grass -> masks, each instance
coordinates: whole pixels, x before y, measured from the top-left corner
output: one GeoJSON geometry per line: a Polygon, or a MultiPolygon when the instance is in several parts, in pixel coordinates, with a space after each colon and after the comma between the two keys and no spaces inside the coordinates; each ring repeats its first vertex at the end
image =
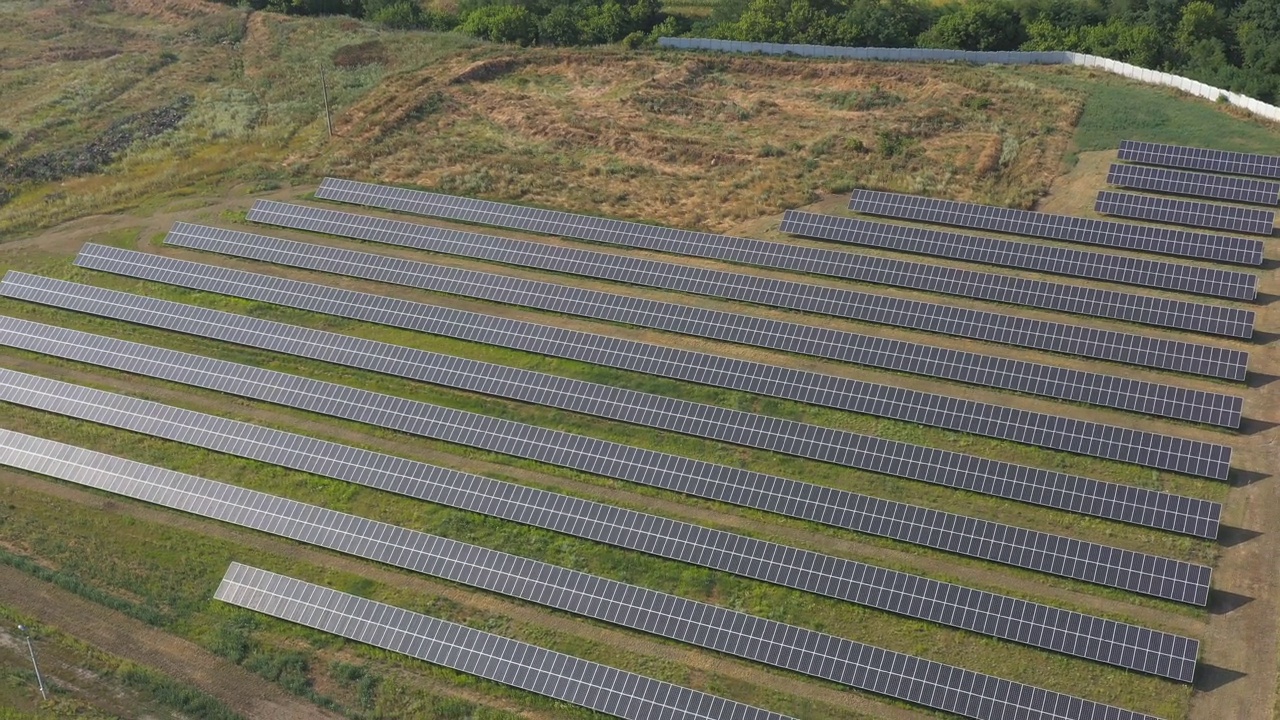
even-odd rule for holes
{"type": "MultiPolygon", "coordinates": [[[[6,662],[0,662],[0,720],[42,720],[60,718],[95,720],[121,716],[112,712],[126,712],[133,716],[182,720],[244,720],[218,700],[195,688],[161,673],[120,659],[87,645],[59,630],[39,623],[1,605],[0,616],[6,627],[27,626],[36,642],[51,700],[36,702],[34,673],[28,664],[22,669],[9,670],[6,662]],[[97,697],[112,697],[104,709],[84,700],[90,688],[97,690],[97,697]],[[70,671],[76,677],[66,685],[62,683],[70,671]]],[[[25,646],[16,646],[18,661],[26,660],[25,646]]]]}
{"type": "Polygon", "coordinates": [[[1280,126],[1206,100],[1193,99],[1168,89],[1125,82],[1105,74],[1096,73],[1086,78],[1076,73],[1044,72],[1051,82],[1084,95],[1085,101],[1073,140],[1074,153],[1113,149],[1126,139],[1187,145],[1245,152],[1275,154],[1280,143],[1280,126]]]}

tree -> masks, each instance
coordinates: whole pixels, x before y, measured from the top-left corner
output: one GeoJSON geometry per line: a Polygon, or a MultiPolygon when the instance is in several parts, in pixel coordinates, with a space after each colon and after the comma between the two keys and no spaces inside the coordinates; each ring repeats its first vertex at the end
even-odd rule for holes
{"type": "Polygon", "coordinates": [[[1226,22],[1213,4],[1204,0],[1194,0],[1183,7],[1176,33],[1177,44],[1185,51],[1203,41],[1220,40],[1226,36],[1226,22]]]}
{"type": "Polygon", "coordinates": [[[524,6],[493,5],[478,8],[467,15],[460,28],[463,32],[495,42],[516,43],[526,46],[537,41],[537,26],[533,17],[524,6]]]}
{"type": "Polygon", "coordinates": [[[848,9],[842,18],[843,41],[849,45],[877,47],[909,47],[914,45],[918,36],[929,28],[933,20],[933,12],[930,6],[919,0],[850,0],[848,9]]]}
{"type": "Polygon", "coordinates": [[[558,5],[546,13],[539,22],[538,31],[539,43],[561,46],[568,46],[577,45],[581,38],[578,13],[572,5],[558,5]]]}
{"type": "Polygon", "coordinates": [[[420,6],[413,0],[365,0],[364,7],[365,18],[371,21],[380,23],[389,27],[403,29],[423,27],[427,25],[427,20],[420,6]]]}
{"type": "Polygon", "coordinates": [[[601,44],[614,42],[620,40],[630,32],[628,12],[615,0],[606,0],[605,4],[588,6],[584,17],[580,24],[581,42],[585,44],[601,44]]]}
{"type": "Polygon", "coordinates": [[[1275,0],[1245,0],[1231,15],[1230,20],[1234,27],[1234,36],[1240,50],[1242,67],[1264,74],[1280,74],[1280,3],[1275,0]]]}
{"type": "Polygon", "coordinates": [[[1025,37],[1020,15],[1011,5],[989,0],[978,0],[950,8],[934,25],[920,37],[920,46],[987,51],[1010,50],[1016,49],[1025,37]]]}

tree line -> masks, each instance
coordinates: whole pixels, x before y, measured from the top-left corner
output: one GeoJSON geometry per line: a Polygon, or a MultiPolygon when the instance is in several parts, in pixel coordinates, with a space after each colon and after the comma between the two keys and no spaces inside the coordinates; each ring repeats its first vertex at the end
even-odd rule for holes
{"type": "Polygon", "coordinates": [[[748,41],[882,47],[919,47],[973,50],[1065,50],[1092,54],[1182,75],[1274,103],[1280,95],[1280,0],[952,0],[944,5],[926,0],[718,0],[709,16],[695,19],[666,14],[660,0],[464,0],[452,11],[439,11],[412,0],[247,0],[250,7],[299,14],[347,14],[402,28],[456,30],[493,41],[531,45],[647,44],[664,35],[686,35],[748,41]]]}

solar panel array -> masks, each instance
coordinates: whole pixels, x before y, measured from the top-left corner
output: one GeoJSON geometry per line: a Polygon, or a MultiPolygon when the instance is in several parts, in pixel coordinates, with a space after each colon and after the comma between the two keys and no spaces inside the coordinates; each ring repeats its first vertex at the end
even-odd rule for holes
{"type": "MultiPolygon", "coordinates": [[[[1211,570],[1203,566],[931,510],[924,510],[832,489],[565,433],[262,369],[0,316],[0,344],[282,405],[592,473],[888,537],[1053,574],[1202,605],[1207,602],[1211,570]]],[[[1221,508],[1212,503],[1146,490],[1079,479],[1058,475],[1059,483],[1041,489],[1034,497],[1096,510],[1094,514],[1127,517],[1140,524],[1160,523],[1183,527],[1211,524],[1215,535],[1221,508]]],[[[940,476],[941,481],[953,483],[958,474],[940,476]]]]}
{"type": "Polygon", "coordinates": [[[1273,211],[1201,202],[1103,190],[1099,192],[1094,209],[1101,214],[1166,223],[1227,230],[1265,235],[1272,235],[1275,216],[1273,211]]]}
{"type": "MultiPolygon", "coordinates": [[[[0,463],[150,503],[296,540],[305,543],[631,628],[717,650],[721,649],[693,636],[701,629],[714,637],[727,631],[726,627],[701,621],[719,608],[556,566],[288,499],[26,435],[0,430],[0,463]]],[[[742,637],[767,642],[774,653],[788,646],[783,636],[758,637],[752,632],[766,630],[766,625],[742,631],[742,637]]],[[[755,646],[734,654],[767,662],[761,648],[755,646]]],[[[718,619],[744,622],[754,616],[727,611],[718,619]]],[[[849,642],[816,632],[810,641],[849,642]]],[[[751,707],[732,704],[725,709],[746,712],[751,707]]],[[[760,711],[763,718],[783,718],[760,711]]]]}
{"type": "MultiPolygon", "coordinates": [[[[1250,301],[1256,297],[1258,277],[1247,273],[978,236],[793,210],[786,210],[780,228],[782,232],[806,237],[1063,275],[1250,301]]],[[[1163,308],[1179,301],[1091,289],[1092,296],[1111,298],[1117,304],[1127,304],[1145,313],[1164,312],[1163,308]]],[[[1204,315],[1206,306],[1185,302],[1187,312],[1204,315]]]]}
{"type": "MultiPolygon", "coordinates": [[[[239,572],[233,563],[216,596],[236,604],[423,659],[435,661],[435,657],[420,649],[421,637],[435,629],[439,620],[251,568],[239,572]],[[365,617],[376,623],[373,630],[357,631],[365,617]]],[[[1064,711],[1043,711],[1027,707],[1025,701],[1011,701],[1020,692],[1044,692],[1034,688],[991,678],[1001,686],[979,689],[973,683],[984,675],[961,683],[953,675],[968,673],[960,669],[863,646],[869,650],[868,658],[858,658],[850,668],[847,658],[829,657],[823,662],[832,666],[831,672],[851,679],[844,683],[862,687],[894,697],[984,720],[1018,714],[1028,720],[1076,719],[1099,720],[1151,720],[1155,719],[1116,708],[1072,708],[1073,698],[1062,696],[1064,711]],[[881,671],[868,668],[868,660],[878,669],[895,660],[903,670],[881,671]],[[920,670],[932,670],[932,677],[922,674],[920,670]],[[965,699],[972,694],[982,702],[965,699]],[[917,662],[930,667],[917,669],[917,662]]],[[[457,643],[476,635],[495,639],[475,645],[485,648],[485,654],[502,652],[510,641],[462,626],[445,626],[453,629],[448,642],[457,643]]],[[[577,668],[579,661],[529,646],[530,650],[519,658],[530,663],[530,657],[556,668],[577,668]]],[[[620,689],[629,696],[637,692],[623,674],[605,668],[603,677],[593,681],[601,687],[620,689]]],[[[626,717],[641,720],[656,718],[684,719],[665,708],[644,708],[626,717]]],[[[756,720],[746,714],[731,714],[727,710],[709,709],[700,718],[720,720],[756,720]]],[[[576,672],[575,676],[599,677],[595,673],[576,672]]],[[[460,668],[474,672],[474,666],[464,665],[460,668]]]]}
{"type": "MultiPolygon", "coordinates": [[[[1237,428],[1243,399],[1239,397],[949,349],[695,307],[593,291],[355,251],[209,227],[185,225],[171,231],[166,241],[170,244],[367,279],[748,345],[1140,412],[1237,428]]],[[[634,351],[645,345],[609,337],[472,314],[461,325],[509,329],[531,348],[534,336],[558,339],[553,346],[539,345],[539,352],[569,352],[578,345],[634,351]]],[[[158,280],[166,274],[152,270],[180,262],[147,254],[90,244],[83,247],[76,263],[83,266],[158,280]]],[[[411,303],[415,313],[460,317],[457,311],[411,303]]],[[[393,307],[410,307],[392,299],[379,299],[385,316],[394,315],[393,307]]],[[[364,295],[333,295],[332,307],[341,307],[364,295]]],[[[303,284],[310,293],[341,293],[333,289],[303,284]]],[[[711,363],[707,357],[696,363],[672,359],[676,365],[711,363]]],[[[656,357],[671,350],[649,346],[656,357]]],[[[680,359],[695,355],[681,352],[680,359]]]]}
{"type": "Polygon", "coordinates": [[[1058,240],[1102,245],[1124,249],[1250,265],[1261,265],[1263,248],[1261,240],[1208,234],[1184,230],[1035,212],[886,192],[856,190],[848,208],[860,213],[1058,240]]]}
{"type": "MultiPolygon", "coordinates": [[[[937,457],[942,465],[966,468],[985,460],[823,427],[585,381],[415,349],[11,271],[0,285],[2,295],[152,326],[446,386],[861,469],[874,469],[865,457],[873,455],[900,463],[919,463],[921,458],[937,457]]],[[[905,390],[880,386],[883,391],[848,400],[848,408],[862,413],[962,431],[1216,479],[1225,479],[1230,469],[1231,447],[1059,417],[1024,413],[1028,426],[1015,426],[1012,409],[943,398],[932,404],[909,404],[915,395],[905,390]]]]}
{"type": "Polygon", "coordinates": [[[1098,720],[1137,717],[1120,709],[939,664],[817,632],[453,540],[50,441],[0,430],[0,463],[129,497],[254,529],[691,644],[940,709],[993,720],[1013,716],[1098,720]],[[960,681],[950,688],[940,684],[950,677],[960,681]]]}
{"type": "MultiPolygon", "coordinates": [[[[984,417],[998,418],[1002,425],[1027,427],[1038,436],[1037,443],[1060,448],[1070,447],[1077,437],[1100,437],[1095,424],[860,381],[579,332],[350,291],[103,246],[85,246],[76,262],[80,266],[192,288],[523,350],[857,412],[863,412],[875,398],[892,398],[889,409],[896,412],[944,408],[949,414],[966,418],[965,425],[950,425],[950,429],[970,429],[969,422],[984,417]]],[[[1239,426],[1241,398],[1156,385],[1149,389],[1167,391],[1164,396],[1120,395],[1122,387],[1105,388],[1107,405],[1156,411],[1160,414],[1232,427],[1239,426]]],[[[8,279],[15,285],[39,281],[16,273],[8,279]]],[[[903,419],[929,423],[915,415],[903,419]]]]}
{"type": "Polygon", "coordinates": [[[1280,179],[1280,156],[1251,154],[1227,151],[1126,140],[1121,142],[1118,157],[1122,160],[1144,164],[1207,171],[1235,175],[1280,179]]]}
{"type": "Polygon", "coordinates": [[[83,419],[461,509],[672,559],[1018,642],[1189,682],[1194,674],[1199,641],[1021,600],[625,509],[330,442],[0,368],[0,400],[83,419]]]}
{"type": "MultiPolygon", "coordinates": [[[[1162,299],[1142,297],[1124,293],[918,263],[882,257],[857,255],[833,250],[668,229],[623,222],[628,231],[647,233],[657,239],[673,232],[681,236],[676,243],[658,241],[645,244],[662,246],[648,248],[668,251],[671,246],[689,250],[690,239],[696,236],[705,243],[715,243],[720,249],[702,247],[700,255],[738,262],[749,256],[751,263],[811,273],[1078,314],[1160,325],[1174,323],[1181,329],[1215,328],[1233,321],[1228,319],[1238,311],[1207,306],[1186,308],[1189,314],[1184,319],[1164,308],[1162,299]]],[[[272,216],[291,206],[260,200],[248,216],[251,221],[278,223],[272,216]]]]}
{"type": "Polygon", "coordinates": [[[1171,194],[1263,205],[1280,205],[1280,183],[1262,180],[1115,163],[1110,166],[1106,183],[1120,187],[1171,194]]]}
{"type": "MultiPolygon", "coordinates": [[[[779,307],[1040,349],[1199,374],[1243,379],[1249,354],[1239,351],[1018,317],[774,279],[689,268],[672,275],[624,271],[615,279],[779,307]]],[[[564,258],[564,250],[553,246],[478,235],[367,216],[259,200],[249,218],[263,223],[456,254],[603,278],[564,258]],[[531,252],[508,252],[505,248],[491,251],[495,244],[525,244],[531,252]],[[479,242],[486,248],[457,249],[479,242]],[[452,239],[462,237],[462,246],[452,239]]],[[[1243,337],[1252,336],[1253,312],[1226,315],[1227,322],[1211,325],[1176,314],[1148,318],[1206,332],[1243,337]]],[[[594,253],[607,258],[616,256],[594,253]]]]}
{"type": "Polygon", "coordinates": [[[742,718],[746,720],[783,720],[781,715],[514,640],[237,563],[232,563],[214,595],[218,600],[338,636],[617,717],[638,720],[660,717],[676,720],[707,720],[711,718],[742,718]]]}

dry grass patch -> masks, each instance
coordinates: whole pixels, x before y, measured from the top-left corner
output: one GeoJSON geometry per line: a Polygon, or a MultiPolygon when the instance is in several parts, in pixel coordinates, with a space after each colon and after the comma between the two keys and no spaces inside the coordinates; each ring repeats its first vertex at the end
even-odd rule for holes
{"type": "Polygon", "coordinates": [[[1027,206],[1045,189],[1067,144],[1079,101],[1059,90],[1038,88],[981,69],[630,53],[599,49],[589,51],[531,50],[517,56],[481,51],[426,70],[391,78],[336,119],[345,142],[321,162],[337,173],[618,216],[658,219],[670,224],[717,229],[814,201],[821,194],[865,186],[929,192],[982,201],[1027,206]]]}

